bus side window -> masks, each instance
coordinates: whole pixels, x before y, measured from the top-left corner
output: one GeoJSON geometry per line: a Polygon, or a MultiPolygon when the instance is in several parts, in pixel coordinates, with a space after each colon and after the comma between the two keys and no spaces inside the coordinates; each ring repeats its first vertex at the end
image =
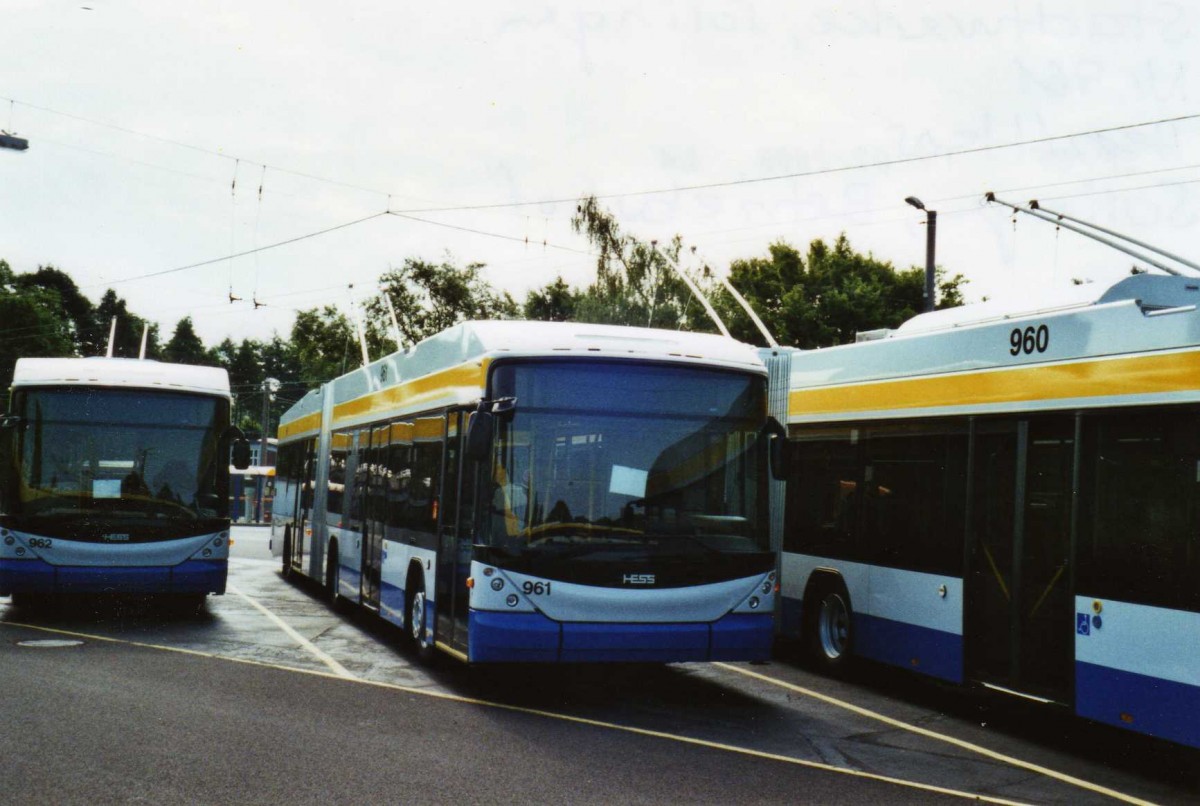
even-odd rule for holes
{"type": "Polygon", "coordinates": [[[790,552],[799,552],[843,559],[855,559],[862,483],[862,470],[858,457],[859,449],[848,433],[844,436],[795,443],[787,488],[784,549],[790,552]]]}

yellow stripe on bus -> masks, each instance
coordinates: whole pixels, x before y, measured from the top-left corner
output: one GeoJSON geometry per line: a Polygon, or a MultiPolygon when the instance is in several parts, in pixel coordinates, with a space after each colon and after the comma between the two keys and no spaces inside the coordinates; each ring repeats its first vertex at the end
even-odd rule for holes
{"type": "Polygon", "coordinates": [[[306,415],[288,423],[281,423],[278,429],[278,439],[283,440],[310,432],[316,433],[320,430],[323,415],[318,411],[306,415]]]}
{"type": "Polygon", "coordinates": [[[1200,389],[1200,351],[1158,354],[982,372],[968,372],[944,376],[875,382],[844,386],[792,390],[789,395],[789,419],[809,415],[911,409],[959,407],[1079,398],[1096,398],[1190,391],[1200,389]]]}
{"type": "Polygon", "coordinates": [[[412,411],[444,398],[454,388],[465,388],[482,390],[485,382],[487,362],[473,361],[362,396],[336,406],[334,410],[334,426],[342,421],[377,415],[381,416],[406,410],[412,411]]]}

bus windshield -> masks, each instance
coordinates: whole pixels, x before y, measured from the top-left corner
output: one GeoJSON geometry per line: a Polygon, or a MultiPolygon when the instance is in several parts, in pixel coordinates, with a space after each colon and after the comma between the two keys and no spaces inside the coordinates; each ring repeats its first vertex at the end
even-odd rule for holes
{"type": "Polygon", "coordinates": [[[221,518],[227,513],[227,458],[221,454],[222,436],[228,417],[228,403],[218,397],[184,393],[80,387],[59,387],[50,389],[16,390],[13,410],[19,417],[15,447],[16,484],[10,491],[8,511],[27,530],[80,539],[139,541],[174,537],[193,530],[197,521],[221,518]]]}
{"type": "Polygon", "coordinates": [[[493,397],[515,397],[515,411],[498,416],[488,491],[484,492],[487,517],[482,525],[483,542],[510,555],[575,556],[622,553],[628,556],[705,556],[768,551],[765,462],[766,379],[760,376],[721,370],[626,362],[552,362],[498,365],[493,371],[493,397]]]}

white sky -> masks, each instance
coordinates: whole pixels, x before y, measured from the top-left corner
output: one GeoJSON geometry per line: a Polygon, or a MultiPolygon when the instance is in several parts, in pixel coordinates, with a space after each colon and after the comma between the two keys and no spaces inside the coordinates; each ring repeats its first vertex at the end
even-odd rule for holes
{"type": "MultiPolygon", "coordinates": [[[[502,4],[194,1],[185,5],[107,0],[4,0],[0,5],[0,98],[0,126],[30,139],[27,152],[0,151],[0,254],[20,273],[49,262],[69,272],[94,300],[113,282],[272,244],[384,211],[399,210],[606,195],[775,176],[975,148],[1200,113],[1200,7],[1182,3],[1079,2],[761,3],[737,8],[726,2],[502,4]]],[[[812,177],[604,200],[626,231],[648,240],[679,234],[715,267],[762,254],[779,238],[799,247],[846,232],[855,248],[902,266],[924,265],[924,216],[901,201],[914,194],[939,211],[937,263],[969,277],[969,300],[1067,284],[1072,276],[1107,283],[1127,274],[1132,259],[1025,216],[1013,228],[1006,210],[979,202],[989,188],[1012,202],[1041,198],[1050,207],[1101,223],[1194,259],[1200,194],[1200,119],[1028,146],[812,177]]],[[[205,342],[288,333],[296,309],[348,300],[347,283],[365,297],[380,274],[408,257],[486,262],[488,279],[518,298],[560,274],[576,286],[589,280],[595,264],[568,225],[573,203],[417,214],[450,225],[516,238],[517,242],[388,216],[280,248],[191,270],[113,285],[137,312],[160,322],[164,341],[180,317],[191,313],[205,342]],[[253,296],[270,306],[250,311],[253,296]]]]}

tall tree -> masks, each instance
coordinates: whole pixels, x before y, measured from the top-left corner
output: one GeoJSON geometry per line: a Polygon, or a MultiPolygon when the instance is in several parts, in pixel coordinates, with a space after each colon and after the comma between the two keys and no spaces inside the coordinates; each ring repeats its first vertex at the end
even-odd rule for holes
{"type": "Polygon", "coordinates": [[[303,379],[321,382],[338,376],[359,363],[355,331],[348,318],[331,305],[323,308],[299,311],[292,328],[291,339],[303,379]]]}
{"type": "Polygon", "coordinates": [[[146,358],[156,359],[161,356],[159,341],[158,326],[129,311],[125,300],[119,297],[113,289],[107,289],[96,309],[96,318],[97,326],[103,334],[104,346],[100,354],[107,350],[107,342],[112,320],[115,316],[117,321],[113,345],[113,355],[118,357],[138,358],[144,329],[148,326],[147,339],[146,358]]]}
{"type": "Polygon", "coordinates": [[[576,232],[584,234],[598,253],[595,281],[584,290],[575,307],[575,317],[582,321],[642,326],[676,328],[681,324],[691,296],[689,290],[676,271],[682,246],[679,235],[662,245],[655,241],[644,241],[622,232],[615,218],[609,211],[602,209],[594,195],[580,201],[571,223],[576,232]]]}
{"type": "Polygon", "coordinates": [[[40,287],[20,288],[8,262],[0,259],[0,389],[7,389],[11,383],[16,360],[21,357],[67,357],[75,354],[69,320],[62,314],[62,301],[57,291],[40,287]]]}
{"type": "Polygon", "coordinates": [[[540,289],[533,289],[528,292],[523,308],[523,313],[526,319],[540,321],[554,321],[563,322],[573,320],[582,294],[574,290],[560,276],[540,289]]]}
{"type": "Polygon", "coordinates": [[[108,331],[97,320],[95,305],[85,296],[67,273],[50,265],[42,265],[34,272],[15,276],[16,287],[20,289],[39,288],[56,292],[62,304],[62,309],[68,320],[77,355],[86,356],[104,355],[108,331]]]}
{"type": "Polygon", "coordinates": [[[181,364],[204,365],[211,365],[214,361],[214,357],[206,350],[200,337],[196,334],[192,320],[190,316],[186,316],[177,323],[174,333],[162,350],[162,358],[167,361],[181,364]]]}
{"type": "MultiPolygon", "coordinates": [[[[387,294],[394,308],[402,340],[407,346],[461,322],[476,319],[514,318],[520,314],[520,308],[508,293],[498,291],[482,277],[483,263],[470,263],[463,267],[456,266],[448,256],[439,264],[412,258],[406,259],[402,266],[383,274],[378,282],[383,292],[387,294]]],[[[382,351],[385,341],[390,341],[390,315],[382,296],[376,296],[367,302],[368,333],[372,356],[382,351]]]]}
{"type": "MultiPolygon", "coordinates": [[[[890,263],[855,251],[844,233],[831,246],[819,239],[812,242],[806,256],[784,241],[771,244],[766,257],[736,260],[730,266],[730,281],[749,302],[780,344],[812,348],[852,342],[859,331],[895,327],[922,310],[925,271],[918,266],[898,271],[890,263]]],[[[724,293],[715,295],[714,303],[735,337],[748,342],[762,343],[756,328],[731,298],[724,293]]],[[[948,278],[938,269],[939,309],[963,304],[962,287],[966,281],[960,274],[948,278]]]]}

